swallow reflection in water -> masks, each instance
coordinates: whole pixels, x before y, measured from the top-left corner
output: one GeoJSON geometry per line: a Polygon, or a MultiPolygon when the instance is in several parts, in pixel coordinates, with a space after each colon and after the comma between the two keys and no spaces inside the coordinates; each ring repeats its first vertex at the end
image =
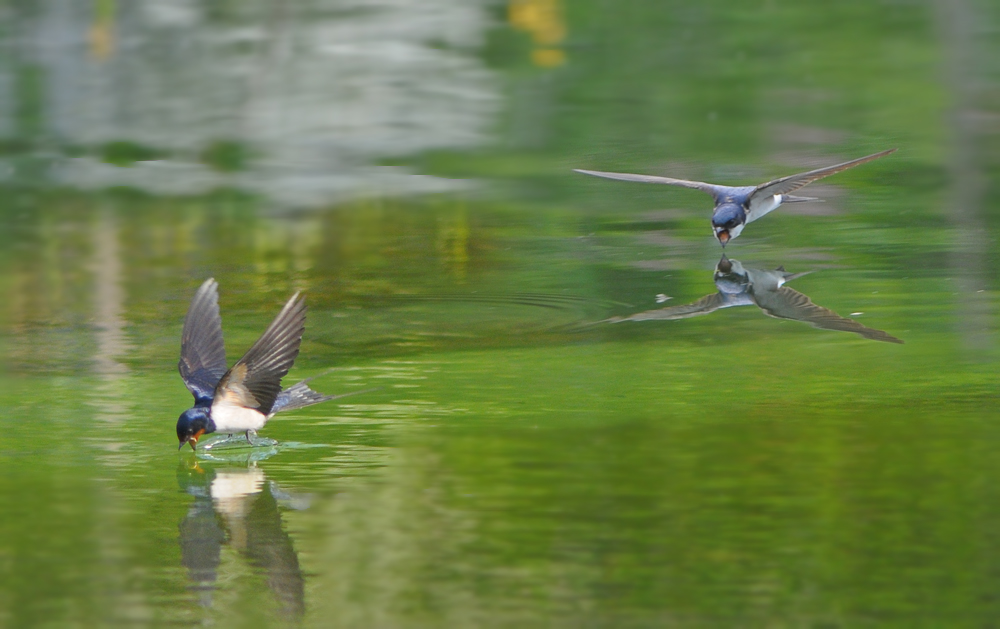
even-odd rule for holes
{"type": "MultiPolygon", "coordinates": [[[[178,529],[182,563],[186,568],[204,607],[212,607],[212,595],[218,575],[223,547],[228,546],[236,551],[265,576],[267,584],[277,600],[281,616],[291,619],[300,619],[304,611],[304,579],[292,541],[283,526],[278,502],[293,509],[305,508],[303,500],[285,493],[256,466],[213,468],[189,467],[182,462],[177,474],[180,488],[195,498],[178,529]]],[[[230,575],[223,575],[223,582],[230,581],[230,575]]]]}
{"type": "Polygon", "coordinates": [[[305,323],[305,302],[296,292],[259,339],[228,371],[218,303],[217,282],[209,278],[201,286],[193,298],[184,322],[179,370],[184,382],[195,398],[195,405],[180,415],[176,429],[181,448],[186,442],[194,449],[202,435],[217,432],[233,434],[243,432],[251,445],[260,445],[255,440],[256,432],[277,412],[301,408],[338,398],[345,395],[323,395],[306,386],[311,379],[304,380],[285,390],[281,389],[280,382],[292,366],[298,354],[305,323]]]}
{"type": "Polygon", "coordinates": [[[771,212],[783,203],[818,201],[817,198],[796,196],[789,194],[817,180],[879,158],[894,152],[895,148],[831,166],[784,177],[755,186],[735,187],[665,177],[573,169],[577,172],[588,175],[624,181],[673,185],[700,190],[713,196],[715,206],[711,220],[715,236],[724,248],[728,241],[739,236],[746,223],[752,222],[771,212]]]}
{"type": "Polygon", "coordinates": [[[783,285],[808,273],[790,274],[780,267],[774,271],[745,267],[738,260],[730,260],[724,254],[716,267],[713,279],[719,292],[704,297],[690,304],[646,311],[626,317],[618,317],[606,320],[611,322],[657,320],[678,320],[708,314],[720,309],[738,306],[755,305],[771,317],[801,321],[820,329],[851,332],[872,340],[903,344],[903,341],[883,331],[866,327],[853,319],[842,317],[831,310],[814,304],[807,296],[783,285]]]}

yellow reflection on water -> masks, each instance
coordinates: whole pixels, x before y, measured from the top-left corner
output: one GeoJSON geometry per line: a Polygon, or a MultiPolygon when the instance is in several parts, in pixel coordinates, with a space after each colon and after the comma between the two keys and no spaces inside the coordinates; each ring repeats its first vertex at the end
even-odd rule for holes
{"type": "Polygon", "coordinates": [[[555,48],[540,48],[532,51],[532,60],[535,65],[542,67],[555,67],[565,63],[565,51],[555,48]]]}
{"type": "Polygon", "coordinates": [[[94,18],[88,33],[88,39],[91,57],[98,61],[103,61],[109,57],[114,50],[114,28],[115,0],[97,0],[94,9],[94,18]]]}
{"type": "Polygon", "coordinates": [[[465,280],[469,257],[469,245],[470,231],[467,214],[463,205],[459,204],[452,212],[443,212],[438,219],[436,245],[438,255],[455,279],[465,280]]]}
{"type": "Polygon", "coordinates": [[[508,10],[508,20],[512,27],[529,32],[536,46],[531,55],[532,62],[539,67],[555,67],[565,63],[566,57],[565,52],[557,47],[566,37],[566,27],[560,0],[511,0],[508,10]]]}

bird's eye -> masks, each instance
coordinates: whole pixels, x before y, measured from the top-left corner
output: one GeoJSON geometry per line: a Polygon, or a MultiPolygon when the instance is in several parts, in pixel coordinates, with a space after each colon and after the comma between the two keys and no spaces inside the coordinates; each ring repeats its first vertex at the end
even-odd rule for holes
{"type": "Polygon", "coordinates": [[[738,223],[737,219],[733,219],[728,221],[727,221],[724,226],[727,230],[732,230],[738,223]]]}

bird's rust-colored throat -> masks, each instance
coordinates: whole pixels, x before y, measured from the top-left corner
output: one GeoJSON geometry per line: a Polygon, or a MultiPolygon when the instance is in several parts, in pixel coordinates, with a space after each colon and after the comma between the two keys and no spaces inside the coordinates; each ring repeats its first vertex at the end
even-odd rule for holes
{"type": "MultiPolygon", "coordinates": [[[[205,430],[201,429],[196,433],[189,438],[187,442],[191,447],[192,451],[196,451],[196,445],[201,436],[205,434],[205,430]]],[[[184,444],[182,442],[181,446],[182,448],[184,444]]]]}

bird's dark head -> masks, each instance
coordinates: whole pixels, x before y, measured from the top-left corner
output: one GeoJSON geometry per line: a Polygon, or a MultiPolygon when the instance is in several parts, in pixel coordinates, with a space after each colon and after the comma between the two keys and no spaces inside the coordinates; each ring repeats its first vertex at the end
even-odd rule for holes
{"type": "Polygon", "coordinates": [[[179,417],[176,428],[180,449],[186,443],[190,444],[193,451],[197,443],[201,436],[207,433],[211,433],[215,431],[215,425],[210,416],[210,408],[197,406],[184,411],[179,417]]]}
{"type": "Polygon", "coordinates": [[[741,204],[735,203],[723,203],[716,208],[712,218],[712,223],[715,235],[719,242],[724,246],[732,239],[737,237],[742,230],[746,222],[746,213],[744,208],[741,204]]]}
{"type": "Polygon", "coordinates": [[[749,287],[749,278],[747,272],[738,260],[729,260],[727,256],[723,255],[716,267],[713,279],[717,288],[721,293],[729,295],[736,295],[746,293],[749,287]]]}

